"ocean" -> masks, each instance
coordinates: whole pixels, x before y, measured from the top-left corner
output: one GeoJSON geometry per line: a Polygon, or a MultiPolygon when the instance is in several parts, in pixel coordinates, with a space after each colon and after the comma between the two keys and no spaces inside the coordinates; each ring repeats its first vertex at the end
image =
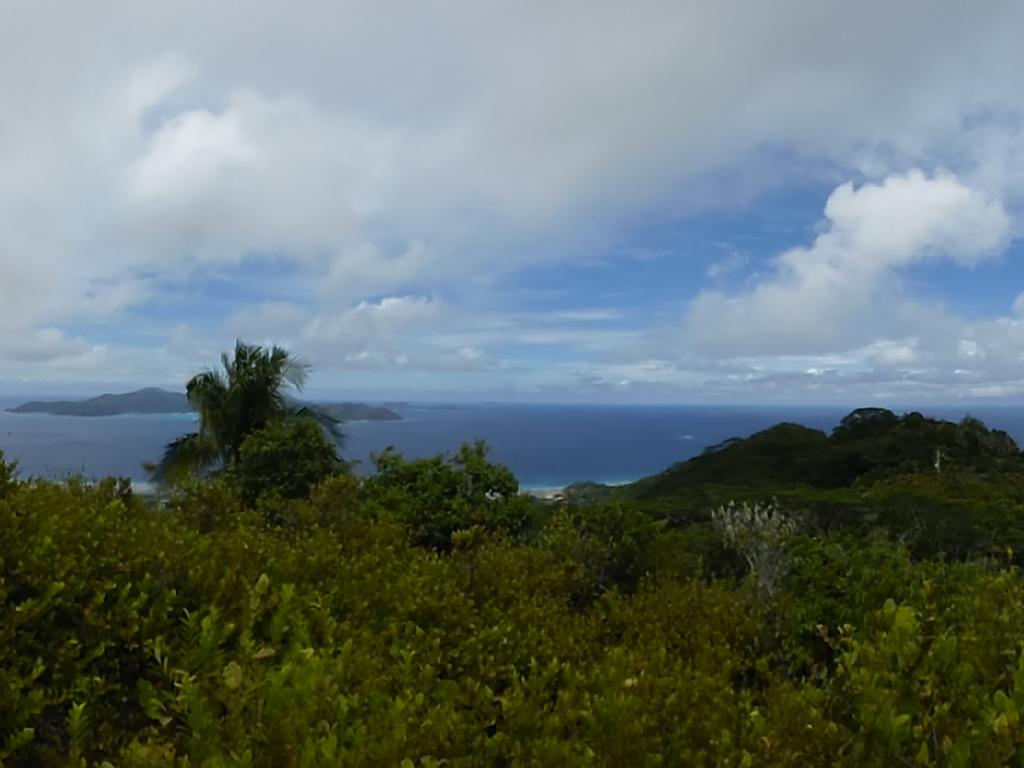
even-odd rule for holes
{"type": "MultiPolygon", "coordinates": [[[[355,462],[358,473],[373,471],[371,455],[392,445],[409,459],[456,451],[461,443],[483,438],[490,445],[492,459],[510,467],[525,489],[557,488],[579,480],[621,484],[657,472],[700,453],[706,447],[735,436],[743,437],[784,420],[829,430],[851,409],[840,407],[665,406],[474,404],[412,405],[396,408],[404,420],[391,422],[357,422],[346,424],[342,456],[355,462]]],[[[79,472],[89,478],[117,475],[145,481],[144,462],[158,458],[166,442],[192,429],[195,419],[188,415],[132,415],[93,418],[10,413],[0,410],[0,448],[8,459],[18,460],[20,475],[59,478],[79,472]]],[[[1024,443],[1024,407],[922,407],[926,415],[958,420],[968,412],[1024,443]]],[[[0,398],[0,409],[16,405],[24,399],[0,398]]]]}

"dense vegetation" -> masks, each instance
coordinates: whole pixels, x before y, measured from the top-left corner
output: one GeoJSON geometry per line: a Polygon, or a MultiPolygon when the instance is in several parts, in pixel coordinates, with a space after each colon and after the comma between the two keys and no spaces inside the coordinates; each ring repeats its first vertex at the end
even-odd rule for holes
{"type": "Polygon", "coordinates": [[[658,517],[665,517],[679,525],[708,522],[711,509],[730,500],[756,502],[775,498],[790,513],[800,515],[806,528],[823,531],[842,530],[863,534],[880,527],[901,540],[917,557],[990,555],[1007,546],[1024,553],[1024,461],[1014,440],[1004,432],[990,429],[971,416],[958,423],[929,419],[916,412],[899,417],[887,410],[866,408],[853,411],[829,434],[795,424],[780,424],[742,440],[734,439],[708,449],[700,456],[622,489],[583,488],[583,497],[589,500],[619,497],[658,517]]]}
{"type": "Polygon", "coordinates": [[[1024,581],[1018,568],[1024,527],[1024,461],[1012,439],[971,419],[955,424],[873,410],[854,412],[830,435],[788,424],[711,449],[702,456],[621,490],[581,486],[551,505],[521,497],[511,472],[488,461],[484,445],[466,446],[455,457],[408,461],[391,451],[378,458],[378,473],[361,480],[350,476],[308,422],[269,421],[240,438],[223,470],[180,483],[159,506],[133,496],[128,484],[24,481],[0,457],[0,760],[6,765],[222,766],[551,765],[640,766],[989,766],[1024,764],[1024,581]]]}
{"type": "Polygon", "coordinates": [[[324,445],[333,446],[341,437],[336,419],[318,408],[293,404],[289,399],[289,389],[300,392],[309,373],[309,365],[280,347],[265,348],[237,341],[232,355],[222,354],[222,369],[208,369],[193,376],[186,385],[186,400],[198,415],[198,431],[181,436],[167,445],[161,461],[150,466],[151,475],[159,481],[175,481],[212,469],[229,469],[240,460],[244,441],[254,433],[269,428],[294,425],[301,422],[315,422],[336,440],[328,441],[325,436],[324,445]]]}

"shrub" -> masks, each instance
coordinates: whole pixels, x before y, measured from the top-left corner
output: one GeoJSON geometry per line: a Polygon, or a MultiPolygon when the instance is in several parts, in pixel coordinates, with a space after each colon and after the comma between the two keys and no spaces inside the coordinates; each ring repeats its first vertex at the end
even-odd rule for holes
{"type": "Polygon", "coordinates": [[[614,589],[630,593],[638,588],[643,578],[654,573],[656,566],[658,526],[642,512],[628,505],[614,503],[588,509],[566,507],[557,512],[544,531],[542,545],[563,562],[575,566],[578,576],[572,592],[573,602],[579,605],[589,604],[600,595],[614,589]]]}
{"type": "Polygon", "coordinates": [[[1024,753],[1024,579],[1008,558],[961,562],[912,558],[913,550],[875,534],[795,534],[792,523],[771,505],[734,505],[715,510],[714,519],[673,528],[618,496],[595,507],[557,506],[539,538],[521,534],[532,521],[505,469],[490,464],[479,446],[451,460],[404,461],[391,455],[382,475],[365,480],[334,474],[314,487],[308,500],[263,492],[252,510],[225,477],[189,484],[163,508],[149,507],[117,482],[10,483],[0,501],[0,763],[6,766],[114,765],[131,767],[210,766],[672,765],[703,766],[996,766],[1021,764],[1024,753]],[[700,558],[716,555],[711,536],[731,542],[759,580],[731,578],[723,558],[713,579],[701,578],[700,558]],[[771,611],[765,611],[765,583],[772,584],[771,611]],[[290,519],[290,525],[268,525],[272,516],[290,519]]]}
{"type": "Polygon", "coordinates": [[[743,503],[738,505],[732,502],[711,511],[712,521],[721,534],[725,543],[743,556],[760,589],[769,596],[773,595],[780,581],[790,567],[789,546],[796,532],[796,524],[792,519],[780,511],[775,504],[743,503]]]}
{"type": "Polygon", "coordinates": [[[7,462],[2,450],[0,450],[0,499],[7,495],[13,488],[16,484],[17,466],[17,462],[7,462]]]}
{"type": "Polygon", "coordinates": [[[238,460],[230,467],[230,475],[238,485],[244,503],[252,505],[262,496],[273,494],[285,499],[308,499],[311,489],[333,474],[343,469],[344,465],[338,458],[334,444],[327,438],[319,425],[311,419],[303,419],[292,423],[276,422],[249,435],[242,441],[238,460]]]}
{"type": "Polygon", "coordinates": [[[447,459],[442,456],[409,461],[390,449],[374,457],[377,472],[365,482],[364,493],[368,503],[390,513],[408,529],[415,543],[440,551],[450,551],[453,532],[476,526],[516,538],[524,536],[530,528],[533,510],[532,501],[519,495],[518,481],[507,467],[487,461],[487,446],[482,440],[470,445],[463,445],[454,457],[447,459]]]}

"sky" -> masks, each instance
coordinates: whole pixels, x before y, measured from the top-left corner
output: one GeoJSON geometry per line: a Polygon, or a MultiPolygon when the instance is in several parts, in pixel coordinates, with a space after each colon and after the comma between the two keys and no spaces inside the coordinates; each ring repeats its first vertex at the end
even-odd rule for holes
{"type": "Polygon", "coordinates": [[[863,2],[604,1],[269,2],[7,0],[0,4],[0,394],[87,394],[150,385],[178,387],[239,340],[285,346],[313,365],[310,393],[364,399],[658,403],[1024,403],[1024,92],[1018,81],[1024,66],[1024,4],[1017,2],[863,2]]]}

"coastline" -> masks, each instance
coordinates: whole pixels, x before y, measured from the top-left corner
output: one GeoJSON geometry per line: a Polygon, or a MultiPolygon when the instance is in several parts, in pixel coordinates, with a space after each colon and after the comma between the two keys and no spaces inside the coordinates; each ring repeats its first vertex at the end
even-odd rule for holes
{"type": "MultiPolygon", "coordinates": [[[[548,502],[558,501],[564,496],[567,485],[520,485],[518,493],[548,502]]],[[[157,484],[149,480],[131,480],[132,491],[140,496],[156,496],[158,491],[157,484]]],[[[597,484],[610,486],[627,484],[630,480],[622,480],[614,482],[602,482],[597,484]]]]}
{"type": "Polygon", "coordinates": [[[520,484],[520,493],[543,500],[550,501],[562,498],[566,489],[571,485],[594,485],[612,488],[627,485],[637,481],[634,479],[621,479],[601,481],[578,481],[568,484],[559,486],[524,483],[520,484]]]}
{"type": "Polygon", "coordinates": [[[520,493],[531,496],[538,499],[548,501],[558,500],[563,496],[566,486],[520,486],[520,493]]]}

